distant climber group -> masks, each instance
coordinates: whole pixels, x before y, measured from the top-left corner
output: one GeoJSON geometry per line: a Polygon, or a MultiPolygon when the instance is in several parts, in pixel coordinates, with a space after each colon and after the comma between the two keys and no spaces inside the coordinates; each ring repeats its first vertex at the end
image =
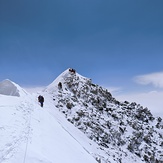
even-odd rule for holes
{"type": "Polygon", "coordinates": [[[76,70],[72,68],[69,68],[69,72],[76,73],[76,70]]]}
{"type": "Polygon", "coordinates": [[[40,95],[38,97],[38,102],[40,102],[41,107],[43,107],[44,99],[44,97],[40,95]]]}

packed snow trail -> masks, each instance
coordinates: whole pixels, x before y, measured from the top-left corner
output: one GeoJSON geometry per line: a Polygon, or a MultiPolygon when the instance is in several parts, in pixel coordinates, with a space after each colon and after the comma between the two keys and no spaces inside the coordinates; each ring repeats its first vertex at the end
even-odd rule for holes
{"type": "MultiPolygon", "coordinates": [[[[22,98],[9,96],[2,96],[1,94],[0,99],[1,97],[0,110],[0,123],[1,127],[0,134],[1,139],[0,140],[0,162],[7,162],[16,154],[18,149],[21,144],[25,144],[28,137],[29,129],[29,123],[30,115],[32,110],[32,106],[30,106],[30,103],[22,98]]],[[[28,96],[26,96],[26,99],[28,99],[28,96]]]]}
{"type": "Polygon", "coordinates": [[[1,135],[0,144],[0,163],[56,163],[63,163],[67,162],[72,163],[96,163],[95,159],[90,155],[78,141],[73,138],[71,134],[67,132],[63,126],[54,118],[54,116],[47,111],[46,106],[50,105],[47,100],[43,109],[38,104],[36,95],[33,95],[22,97],[1,96],[2,101],[0,104],[0,137],[1,135]]]}

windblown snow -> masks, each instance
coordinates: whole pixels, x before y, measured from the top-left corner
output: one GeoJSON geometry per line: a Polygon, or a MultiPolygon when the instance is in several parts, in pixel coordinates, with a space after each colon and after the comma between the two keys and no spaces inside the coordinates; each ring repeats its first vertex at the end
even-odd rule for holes
{"type": "Polygon", "coordinates": [[[158,160],[163,160],[163,154],[158,153],[162,151],[163,143],[162,120],[158,118],[154,119],[148,110],[142,109],[141,106],[134,104],[130,104],[126,102],[122,104],[115,100],[108,91],[91,83],[91,80],[82,76],[75,72],[70,72],[69,68],[60,75],[48,86],[42,91],[37,93],[31,94],[28,93],[17,84],[9,80],[5,80],[0,83],[0,163],[98,163],[126,163],[133,162],[142,163],[149,162],[150,156],[154,156],[150,152],[154,150],[158,152],[156,156],[158,160]],[[39,104],[37,99],[39,95],[43,95],[45,100],[43,108],[39,104]],[[153,142],[151,142],[149,132],[153,133],[153,142]],[[135,115],[139,118],[135,121],[132,119],[135,115]],[[136,108],[133,113],[130,118],[131,110],[136,108]],[[137,114],[143,110],[143,116],[137,114]],[[156,129],[154,128],[156,121],[158,121],[156,129]],[[58,84],[60,82],[63,84],[60,88],[58,84]],[[137,131],[137,126],[139,127],[141,132],[137,131]],[[148,116],[144,115],[145,111],[147,112],[148,116]],[[134,146],[133,142],[139,143],[134,146]],[[135,127],[133,124],[136,122],[135,127]],[[137,135],[137,141],[135,138],[137,135]],[[140,148],[140,154],[138,151],[140,148]],[[144,131],[145,135],[142,132],[144,131]]]}

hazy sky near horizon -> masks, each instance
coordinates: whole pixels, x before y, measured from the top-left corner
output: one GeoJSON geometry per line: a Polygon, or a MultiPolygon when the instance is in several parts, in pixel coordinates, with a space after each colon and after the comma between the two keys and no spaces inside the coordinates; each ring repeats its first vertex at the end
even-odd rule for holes
{"type": "Polygon", "coordinates": [[[91,78],[94,83],[108,87],[122,88],[126,91],[136,91],[140,89],[151,91],[154,88],[158,90],[163,88],[163,0],[158,0],[154,1],[150,0],[84,0],[47,0],[0,0],[0,80],[8,78],[21,85],[26,86],[42,86],[50,84],[56,77],[66,69],[70,67],[76,69],[79,74],[91,78]]]}

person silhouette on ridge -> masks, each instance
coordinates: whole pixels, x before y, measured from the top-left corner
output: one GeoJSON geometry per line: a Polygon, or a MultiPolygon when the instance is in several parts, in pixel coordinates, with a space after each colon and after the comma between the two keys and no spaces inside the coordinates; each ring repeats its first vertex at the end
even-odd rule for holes
{"type": "Polygon", "coordinates": [[[41,107],[43,107],[44,99],[44,97],[40,95],[39,94],[38,98],[39,103],[40,101],[41,107]]]}

